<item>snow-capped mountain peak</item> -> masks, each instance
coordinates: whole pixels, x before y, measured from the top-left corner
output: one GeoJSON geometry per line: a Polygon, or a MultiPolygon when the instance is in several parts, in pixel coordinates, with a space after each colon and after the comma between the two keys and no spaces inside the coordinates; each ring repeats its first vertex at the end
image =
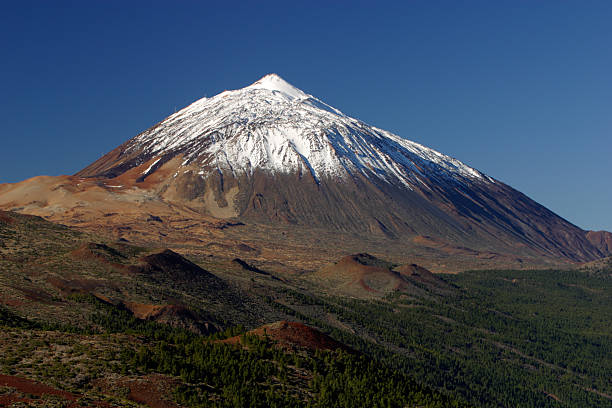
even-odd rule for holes
{"type": "Polygon", "coordinates": [[[276,74],[272,73],[263,77],[251,85],[242,89],[264,89],[272,91],[280,92],[287,95],[292,98],[297,99],[307,99],[311,96],[304,93],[304,92],[285,81],[285,80],[276,74]]]}
{"type": "Polygon", "coordinates": [[[426,246],[443,247],[450,241],[460,248],[483,247],[495,258],[500,248],[514,255],[521,248],[530,248],[535,252],[582,261],[604,254],[584,237],[584,232],[512,188],[451,157],[346,115],[313,96],[294,87],[274,73],[245,87],[198,100],[113,150],[76,174],[77,178],[93,178],[117,197],[127,190],[148,202],[170,203],[173,208],[182,208],[220,218],[239,217],[253,223],[279,222],[340,231],[408,238],[426,246]]]}
{"type": "Polygon", "coordinates": [[[129,141],[125,146],[124,156],[134,157],[132,166],[163,157],[169,157],[181,154],[184,158],[183,165],[199,167],[198,173],[204,178],[212,172],[235,176],[252,174],[256,169],[272,173],[288,173],[309,174],[318,182],[325,178],[344,179],[360,174],[370,179],[378,179],[390,183],[398,183],[410,189],[426,187],[432,179],[463,183],[475,181],[492,182],[485,175],[455,159],[348,116],[313,96],[293,86],[276,74],[269,74],[249,86],[236,90],[223,92],[213,97],[200,99],[129,141]]]}

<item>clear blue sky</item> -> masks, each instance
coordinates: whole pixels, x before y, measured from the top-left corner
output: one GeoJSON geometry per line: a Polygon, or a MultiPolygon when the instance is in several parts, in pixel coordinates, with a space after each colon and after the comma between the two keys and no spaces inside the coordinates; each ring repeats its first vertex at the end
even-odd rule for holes
{"type": "Polygon", "coordinates": [[[612,1],[513,1],[293,2],[224,2],[29,1],[3,2],[0,6],[0,182],[15,182],[37,175],[72,174],[131,137],[200,97],[245,86],[274,71],[291,83],[351,115],[455,157],[516,188],[582,228],[612,230],[612,1]]]}

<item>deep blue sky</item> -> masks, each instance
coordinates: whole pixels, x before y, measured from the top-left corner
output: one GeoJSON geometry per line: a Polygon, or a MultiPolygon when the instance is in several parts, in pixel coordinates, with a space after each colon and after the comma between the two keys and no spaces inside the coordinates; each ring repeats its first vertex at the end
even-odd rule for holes
{"type": "Polygon", "coordinates": [[[168,2],[83,1],[3,2],[0,6],[0,182],[16,182],[39,174],[53,175],[74,173],[116,146],[198,98],[245,86],[270,72],[276,72],[292,84],[320,98],[348,114],[455,157],[516,188],[582,228],[612,230],[612,1],[474,1],[334,2],[284,2],[168,2]]]}

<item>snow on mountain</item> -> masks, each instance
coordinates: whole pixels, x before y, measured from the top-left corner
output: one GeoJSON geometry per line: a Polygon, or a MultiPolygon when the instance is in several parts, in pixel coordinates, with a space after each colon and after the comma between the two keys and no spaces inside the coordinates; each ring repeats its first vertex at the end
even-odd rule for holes
{"type": "Polygon", "coordinates": [[[458,182],[494,182],[490,178],[457,160],[421,145],[355,119],[296,88],[275,74],[269,74],[247,87],[237,90],[223,92],[213,97],[200,99],[131,140],[124,151],[128,154],[138,152],[148,158],[181,153],[185,156],[184,165],[200,165],[205,173],[214,171],[229,172],[233,175],[250,174],[257,168],[274,173],[310,172],[317,182],[324,178],[342,178],[359,173],[369,177],[377,177],[390,183],[398,181],[409,188],[416,184],[422,184],[433,175],[458,182]]]}
{"type": "MultiPolygon", "coordinates": [[[[96,195],[102,190],[112,190],[112,202],[146,202],[159,208],[169,206],[219,218],[237,218],[249,224],[278,224],[346,232],[360,236],[382,236],[401,239],[451,251],[452,246],[482,250],[493,257],[503,253],[518,256],[538,254],[580,261],[591,260],[609,253],[597,237],[588,239],[585,232],[504,183],[494,180],[453,158],[348,116],[313,96],[294,87],[275,74],[270,74],[249,86],[197,101],[109,152],[74,175],[77,185],[61,191],[79,190],[82,180],[94,180],[96,195]]],[[[24,184],[22,190],[0,194],[0,203],[23,209],[33,203],[23,191],[30,191],[31,186],[24,184]]],[[[77,204],[81,212],[82,199],[65,202],[66,196],[54,187],[47,195],[59,195],[68,212],[77,204]]],[[[36,203],[50,201],[42,195],[36,203]]],[[[136,210],[130,205],[125,211],[136,210]]]]}
{"type": "Polygon", "coordinates": [[[248,89],[265,89],[271,91],[275,91],[280,92],[292,98],[297,99],[308,99],[310,96],[306,94],[302,91],[294,87],[276,74],[268,74],[248,87],[248,89]]]}

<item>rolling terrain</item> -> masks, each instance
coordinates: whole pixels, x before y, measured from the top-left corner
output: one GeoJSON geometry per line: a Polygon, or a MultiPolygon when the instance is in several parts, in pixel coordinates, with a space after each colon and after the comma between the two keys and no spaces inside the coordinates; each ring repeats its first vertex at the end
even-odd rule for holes
{"type": "Polygon", "coordinates": [[[274,272],[254,260],[227,259],[221,249],[218,256],[187,257],[163,248],[144,248],[48,222],[38,217],[2,212],[0,223],[0,323],[2,330],[0,369],[0,401],[45,405],[62,401],[72,406],[241,406],[249,401],[256,406],[408,406],[553,407],[612,406],[612,388],[608,380],[612,334],[609,330],[612,268],[605,260],[579,270],[479,271],[451,275],[434,274],[415,264],[397,264],[363,253],[343,257],[315,271],[299,274],[274,272]]]}

